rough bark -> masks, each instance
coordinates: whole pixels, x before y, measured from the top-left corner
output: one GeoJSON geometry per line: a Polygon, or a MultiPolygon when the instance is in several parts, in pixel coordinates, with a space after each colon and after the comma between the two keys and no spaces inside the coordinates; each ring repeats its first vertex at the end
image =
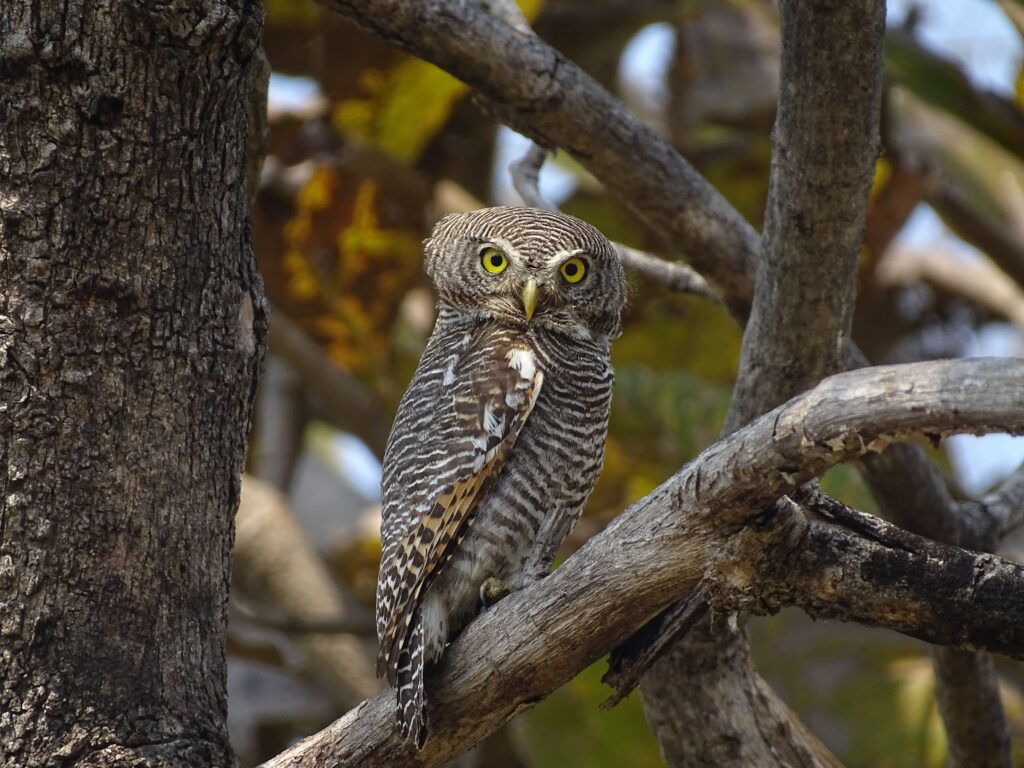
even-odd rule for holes
{"type": "MultiPolygon", "coordinates": [[[[779,4],[782,33],[781,86],[773,138],[772,165],[756,292],[743,339],[740,368],[725,428],[726,433],[843,367],[853,314],[856,265],[863,239],[866,203],[877,156],[885,5],[878,0],[811,4],[784,1],[779,4]]],[[[656,662],[641,684],[646,712],[667,759],[672,766],[735,765],[835,765],[838,761],[812,736],[789,724],[789,712],[751,666],[746,633],[705,628],[684,638],[679,648],[656,662]]]]}
{"type": "Polygon", "coordinates": [[[879,148],[878,132],[882,76],[881,49],[885,20],[885,3],[879,0],[809,4],[783,1],[779,4],[782,30],[781,89],[773,136],[771,176],[755,296],[743,340],[741,363],[726,429],[730,431],[844,366],[846,345],[852,321],[857,261],[863,240],[866,204],[879,148]]]}
{"type": "Polygon", "coordinates": [[[386,691],[360,705],[330,727],[268,762],[267,766],[398,766],[443,764],[560,685],[633,633],[641,624],[698,585],[709,571],[715,575],[703,587],[720,616],[740,609],[771,611],[793,603],[817,617],[840,618],[896,629],[934,643],[985,649],[1017,657],[1024,653],[1024,603],[1008,598],[1024,586],[1024,568],[991,555],[978,555],[911,535],[871,517],[854,515],[854,529],[805,520],[792,505],[765,509],[771,502],[839,462],[922,432],[939,435],[954,429],[1023,431],[1024,419],[1017,397],[1024,362],[1013,360],[969,360],[867,369],[835,376],[716,443],[652,493],[628,509],[548,577],[511,596],[472,623],[447,650],[441,662],[428,676],[433,732],[423,752],[415,753],[395,736],[394,691],[386,691]]]}
{"type": "Polygon", "coordinates": [[[0,3],[0,324],[0,764],[7,766],[230,766],[235,763],[226,734],[225,629],[233,519],[265,324],[262,290],[250,248],[246,189],[247,121],[252,62],[259,40],[263,14],[257,2],[162,3],[157,7],[113,0],[85,1],[0,3]]]}

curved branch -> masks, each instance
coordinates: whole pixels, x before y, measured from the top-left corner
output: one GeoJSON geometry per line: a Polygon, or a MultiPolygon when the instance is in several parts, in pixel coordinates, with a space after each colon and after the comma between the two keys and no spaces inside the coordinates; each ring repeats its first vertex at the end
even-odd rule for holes
{"type": "Polygon", "coordinates": [[[975,555],[887,527],[881,542],[833,525],[807,522],[792,514],[776,516],[767,530],[748,525],[767,505],[837,463],[915,436],[994,431],[1024,432],[1024,412],[1018,398],[1024,360],[974,359],[864,369],[834,376],[713,445],[648,496],[631,506],[546,579],[510,596],[471,624],[446,652],[427,680],[435,729],[423,752],[415,753],[394,734],[394,692],[387,691],[361,704],[339,721],[265,764],[270,768],[334,764],[378,766],[439,765],[543,697],[626,638],[653,615],[694,588],[712,565],[722,566],[721,553],[745,543],[744,559],[774,564],[763,582],[755,572],[737,583],[765,597],[771,607],[792,600],[818,615],[867,621],[940,642],[987,649],[1024,658],[1024,602],[1005,598],[1024,589],[1024,568],[990,555],[975,555]],[[946,597],[965,594],[971,589],[971,600],[957,599],[957,621],[933,623],[946,597]]]}

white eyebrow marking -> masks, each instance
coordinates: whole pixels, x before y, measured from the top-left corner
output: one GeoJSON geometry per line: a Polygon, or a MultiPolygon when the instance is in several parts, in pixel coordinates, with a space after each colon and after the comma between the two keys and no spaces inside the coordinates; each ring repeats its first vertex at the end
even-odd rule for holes
{"type": "Polygon", "coordinates": [[[485,247],[489,244],[499,246],[502,251],[508,256],[515,256],[518,261],[523,261],[523,258],[519,251],[506,239],[498,237],[491,237],[483,244],[485,247]]]}
{"type": "Polygon", "coordinates": [[[574,256],[582,255],[586,255],[587,253],[586,249],[580,248],[575,249],[560,251],[553,254],[549,261],[549,265],[554,265],[559,264],[563,261],[574,256]]]}

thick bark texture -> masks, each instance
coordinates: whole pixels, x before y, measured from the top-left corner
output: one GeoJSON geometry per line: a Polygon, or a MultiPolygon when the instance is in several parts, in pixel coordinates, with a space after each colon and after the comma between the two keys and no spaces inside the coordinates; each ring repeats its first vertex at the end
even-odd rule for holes
{"type": "Polygon", "coordinates": [[[245,440],[264,335],[263,297],[249,242],[246,178],[247,121],[251,71],[263,19],[258,2],[148,3],[73,0],[0,3],[0,359],[0,763],[4,766],[229,766],[235,763],[226,737],[225,632],[230,554],[245,440]]]}

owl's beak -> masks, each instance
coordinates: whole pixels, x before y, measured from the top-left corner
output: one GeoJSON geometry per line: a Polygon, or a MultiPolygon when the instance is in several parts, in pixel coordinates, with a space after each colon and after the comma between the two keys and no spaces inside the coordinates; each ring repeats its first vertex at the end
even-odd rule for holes
{"type": "Polygon", "coordinates": [[[538,289],[537,283],[535,279],[529,278],[521,291],[521,298],[525,316],[527,321],[531,320],[536,308],[538,289]]]}

